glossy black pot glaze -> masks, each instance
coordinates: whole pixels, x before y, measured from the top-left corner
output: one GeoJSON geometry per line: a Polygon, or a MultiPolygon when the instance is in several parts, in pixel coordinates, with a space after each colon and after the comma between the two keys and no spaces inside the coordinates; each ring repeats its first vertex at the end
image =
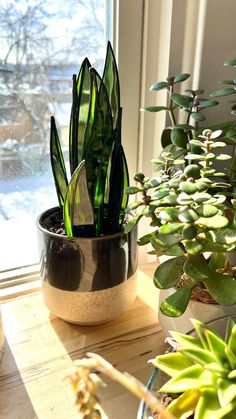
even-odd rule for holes
{"type": "Polygon", "coordinates": [[[113,235],[95,238],[85,238],[75,237],[71,238],[64,235],[50,232],[46,228],[52,215],[59,211],[58,207],[46,211],[40,215],[37,221],[39,244],[40,248],[41,278],[52,286],[61,290],[74,291],[93,291],[104,290],[118,285],[132,277],[136,270],[138,257],[137,252],[137,229],[133,229],[130,233],[126,234],[122,232],[113,235]]]}

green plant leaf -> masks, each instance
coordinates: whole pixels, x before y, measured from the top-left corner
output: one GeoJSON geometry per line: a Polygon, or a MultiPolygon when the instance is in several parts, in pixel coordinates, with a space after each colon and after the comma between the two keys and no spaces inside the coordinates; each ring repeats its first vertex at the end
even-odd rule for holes
{"type": "Polygon", "coordinates": [[[181,212],[178,216],[178,218],[181,222],[188,223],[192,223],[197,221],[198,217],[197,213],[194,210],[190,208],[191,209],[186,209],[181,212]]]}
{"type": "Polygon", "coordinates": [[[216,389],[213,385],[212,388],[205,388],[200,397],[199,400],[198,404],[196,408],[195,415],[196,419],[219,419],[224,417],[224,413],[222,416],[220,413],[221,407],[219,403],[218,397],[216,389]]]}
{"type": "Polygon", "coordinates": [[[168,235],[173,234],[179,231],[182,227],[182,223],[176,223],[172,222],[174,223],[170,223],[162,225],[159,229],[159,231],[161,234],[165,234],[168,235]]]}
{"type": "Polygon", "coordinates": [[[153,281],[154,279],[154,284],[157,288],[161,289],[165,289],[170,288],[176,285],[179,280],[180,280],[183,273],[183,266],[185,261],[185,257],[184,256],[180,256],[168,260],[160,264],[155,271],[153,281]]]}
{"type": "Polygon", "coordinates": [[[120,91],[118,71],[116,62],[113,50],[112,49],[111,44],[108,40],[106,57],[103,75],[102,80],[105,86],[108,96],[110,105],[112,110],[113,130],[118,131],[120,130],[120,120],[119,122],[120,116],[120,91]]]}
{"type": "Polygon", "coordinates": [[[125,225],[124,233],[125,231],[126,235],[128,233],[137,225],[139,221],[142,216],[142,214],[138,214],[137,216],[133,217],[131,221],[127,222],[129,223],[125,225]]]}
{"type": "Polygon", "coordinates": [[[191,118],[192,118],[196,121],[204,121],[206,119],[205,115],[200,112],[192,112],[191,114],[191,118]]]}
{"type": "Polygon", "coordinates": [[[171,99],[178,105],[184,108],[188,108],[192,105],[193,99],[190,97],[185,95],[177,94],[179,93],[174,93],[171,95],[171,99]]]}
{"type": "Polygon", "coordinates": [[[203,368],[199,365],[193,365],[183,370],[177,374],[161,387],[160,391],[163,392],[180,393],[186,391],[190,389],[195,389],[197,390],[202,387],[209,387],[214,386],[214,382],[211,373],[203,368]]]}
{"type": "Polygon", "coordinates": [[[85,225],[92,225],[94,222],[94,215],[87,186],[86,172],[85,165],[85,161],[82,161],[74,173],[68,186],[64,204],[64,221],[65,229],[67,236],[71,237],[74,235],[73,232],[74,227],[85,225]]]}
{"type": "Polygon", "coordinates": [[[69,147],[69,151],[70,169],[72,175],[78,166],[82,159],[82,151],[83,147],[84,135],[88,117],[90,102],[90,76],[89,69],[91,65],[88,59],[86,57],[81,66],[78,77],[76,79],[76,75],[73,75],[72,105],[70,123],[69,147]]]}
{"type": "Polygon", "coordinates": [[[231,381],[232,380],[227,380],[226,378],[222,379],[220,377],[217,381],[218,391],[218,395],[221,407],[222,406],[223,407],[227,405],[233,401],[236,397],[236,384],[231,381]]]}
{"type": "Polygon", "coordinates": [[[63,156],[59,139],[56,126],[54,117],[51,117],[50,143],[50,154],[52,170],[58,198],[59,204],[62,207],[64,203],[67,190],[68,184],[65,165],[63,156]]]}
{"type": "Polygon", "coordinates": [[[186,356],[179,352],[175,352],[175,353],[171,352],[173,353],[169,353],[157,356],[156,358],[152,360],[152,364],[157,368],[159,368],[167,374],[172,377],[173,376],[177,373],[182,371],[184,369],[189,367],[194,363],[186,357],[186,356]]]}
{"type": "Polygon", "coordinates": [[[188,142],[188,138],[187,134],[184,130],[177,128],[173,128],[171,132],[171,140],[174,145],[181,148],[186,148],[186,146],[188,142]]]}
{"type": "Polygon", "coordinates": [[[185,248],[188,254],[195,255],[196,255],[202,252],[203,247],[200,241],[196,239],[192,239],[190,240],[186,240],[184,243],[185,248]]]}
{"type": "Polygon", "coordinates": [[[178,221],[178,219],[179,211],[177,209],[173,208],[168,208],[159,212],[159,217],[166,222],[171,222],[178,221]]]}
{"type": "Polygon", "coordinates": [[[231,87],[227,88],[226,88],[218,90],[210,94],[211,97],[217,97],[229,95],[235,93],[236,93],[236,90],[233,88],[229,88],[231,87]]]}
{"type": "Polygon", "coordinates": [[[215,206],[208,204],[204,204],[206,205],[201,205],[196,208],[195,209],[196,213],[200,216],[205,217],[211,217],[215,216],[218,212],[218,210],[215,206]]]}
{"type": "Polygon", "coordinates": [[[150,91],[156,91],[161,90],[166,88],[167,89],[169,88],[169,84],[167,82],[164,81],[158,82],[152,85],[151,84],[150,91]]]}
{"type": "Polygon", "coordinates": [[[168,108],[164,106],[149,106],[147,107],[142,108],[139,110],[143,111],[154,112],[159,112],[165,110],[163,111],[168,111],[168,108]]]}
{"type": "Polygon", "coordinates": [[[224,62],[224,66],[230,66],[235,67],[236,65],[236,59],[235,58],[233,59],[227,60],[224,62]]]}
{"type": "Polygon", "coordinates": [[[168,128],[164,128],[166,129],[163,129],[161,137],[161,144],[163,149],[169,145],[172,144],[171,139],[171,132],[172,130],[168,128]]]}
{"type": "Polygon", "coordinates": [[[204,284],[212,296],[219,304],[226,305],[231,305],[236,304],[236,279],[233,277],[229,275],[220,274],[220,273],[213,271],[211,276],[210,274],[207,279],[204,280],[204,284]]]}
{"type": "Polygon", "coordinates": [[[205,227],[209,229],[218,229],[226,227],[228,225],[229,221],[226,217],[220,215],[216,215],[212,217],[199,217],[194,223],[202,227],[205,227]]]}
{"type": "Polygon", "coordinates": [[[174,415],[174,417],[181,418],[187,418],[191,417],[194,413],[201,393],[197,390],[188,390],[190,391],[186,391],[178,397],[176,398],[168,405],[166,410],[170,413],[174,415]]]}
{"type": "Polygon", "coordinates": [[[195,285],[196,284],[190,284],[190,285],[183,287],[179,289],[165,300],[161,303],[160,310],[162,313],[170,317],[178,317],[182,315],[186,309],[191,296],[192,290],[195,285]]]}
{"type": "Polygon", "coordinates": [[[200,104],[199,104],[198,108],[201,109],[217,106],[219,103],[218,101],[212,100],[200,100],[200,104]]]}
{"type": "Polygon", "coordinates": [[[186,259],[184,266],[184,273],[194,279],[198,281],[203,281],[208,278],[211,273],[211,272],[207,263],[203,255],[189,255],[186,259]]]}
{"type": "Polygon", "coordinates": [[[181,73],[183,74],[176,75],[174,78],[174,84],[182,82],[188,79],[191,75],[188,73],[181,73]]]}
{"type": "Polygon", "coordinates": [[[140,192],[140,188],[135,186],[128,186],[125,190],[126,193],[129,194],[135,194],[139,192],[140,192]]]}

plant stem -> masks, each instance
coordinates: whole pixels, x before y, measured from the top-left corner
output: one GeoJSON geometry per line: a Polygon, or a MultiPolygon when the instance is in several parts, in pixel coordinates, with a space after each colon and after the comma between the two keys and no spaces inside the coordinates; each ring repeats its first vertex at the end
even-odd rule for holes
{"type": "Polygon", "coordinates": [[[99,355],[92,353],[87,353],[87,358],[80,360],[76,361],[75,365],[80,366],[86,367],[90,369],[95,369],[101,372],[124,387],[130,392],[140,399],[145,401],[148,406],[153,412],[157,412],[160,416],[161,419],[174,419],[174,416],[169,413],[162,408],[159,404],[157,400],[149,390],[139,381],[133,377],[126,373],[122,373],[115,368],[107,361],[99,355]]]}

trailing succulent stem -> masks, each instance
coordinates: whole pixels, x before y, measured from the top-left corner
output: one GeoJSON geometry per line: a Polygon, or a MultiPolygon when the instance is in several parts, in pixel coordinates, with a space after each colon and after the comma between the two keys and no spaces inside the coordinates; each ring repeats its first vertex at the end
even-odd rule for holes
{"type": "Polygon", "coordinates": [[[230,160],[231,156],[218,152],[227,145],[219,138],[223,132],[206,130],[197,138],[189,141],[190,145],[198,147],[199,153],[187,152],[184,159],[176,159],[174,155],[169,152],[162,152],[160,158],[153,161],[157,171],[156,175],[150,179],[141,173],[137,173],[134,178],[138,186],[130,186],[126,191],[130,194],[140,193],[141,198],[129,205],[129,209],[136,210],[137,214],[126,227],[126,231],[132,229],[142,217],[149,217],[153,231],[138,240],[140,245],[151,244],[153,249],[151,253],[159,256],[164,255],[172,257],[157,267],[154,276],[154,283],[160,289],[175,287],[185,273],[190,279],[190,283],[178,289],[162,303],[160,308],[163,313],[170,316],[179,316],[185,311],[193,289],[202,282],[215,300],[219,303],[225,305],[231,305],[236,303],[236,273],[226,260],[226,252],[235,252],[236,244],[236,204],[235,195],[231,188],[231,184],[225,181],[225,173],[215,170],[213,162],[230,160]]]}
{"type": "Polygon", "coordinates": [[[129,185],[128,169],[121,141],[121,113],[119,80],[117,66],[111,45],[108,41],[106,59],[102,79],[92,66],[87,58],[83,61],[78,76],[73,75],[72,105],[70,124],[69,147],[69,159],[71,175],[70,181],[67,180],[66,168],[54,118],[51,119],[51,127],[50,146],[51,162],[59,204],[63,210],[65,231],[68,236],[97,236],[119,232],[122,227],[128,198],[123,190],[129,185]]]}
{"type": "Polygon", "coordinates": [[[236,416],[236,358],[235,354],[236,342],[236,326],[230,318],[227,325],[225,338],[223,339],[206,325],[196,320],[192,320],[197,333],[197,337],[186,335],[176,332],[170,332],[177,344],[177,351],[158,356],[152,361],[155,366],[166,373],[170,378],[159,391],[166,392],[175,396],[167,408],[167,411],[178,418],[187,418],[193,415],[194,419],[219,419],[223,418],[232,419],[236,416]]]}

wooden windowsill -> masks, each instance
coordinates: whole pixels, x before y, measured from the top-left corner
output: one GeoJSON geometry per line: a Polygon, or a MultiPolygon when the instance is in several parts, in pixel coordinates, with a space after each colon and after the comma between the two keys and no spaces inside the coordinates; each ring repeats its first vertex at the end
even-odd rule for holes
{"type": "MultiPolygon", "coordinates": [[[[97,326],[83,327],[69,324],[50,314],[44,305],[42,295],[38,292],[18,297],[1,303],[2,318],[5,334],[5,342],[3,355],[0,364],[0,395],[1,417],[8,419],[14,418],[35,419],[70,419],[79,417],[74,403],[75,398],[69,381],[65,378],[72,369],[74,360],[83,356],[87,351],[97,353],[103,356],[120,370],[129,372],[145,383],[153,367],[146,362],[164,350],[164,341],[157,317],[158,292],[153,285],[151,277],[154,267],[149,266],[147,271],[139,270],[138,277],[138,295],[134,304],[122,315],[116,320],[106,324],[97,326]]],[[[103,407],[108,417],[115,419],[135,419],[139,401],[115,383],[104,377],[109,386],[100,392],[103,407]]]]}

